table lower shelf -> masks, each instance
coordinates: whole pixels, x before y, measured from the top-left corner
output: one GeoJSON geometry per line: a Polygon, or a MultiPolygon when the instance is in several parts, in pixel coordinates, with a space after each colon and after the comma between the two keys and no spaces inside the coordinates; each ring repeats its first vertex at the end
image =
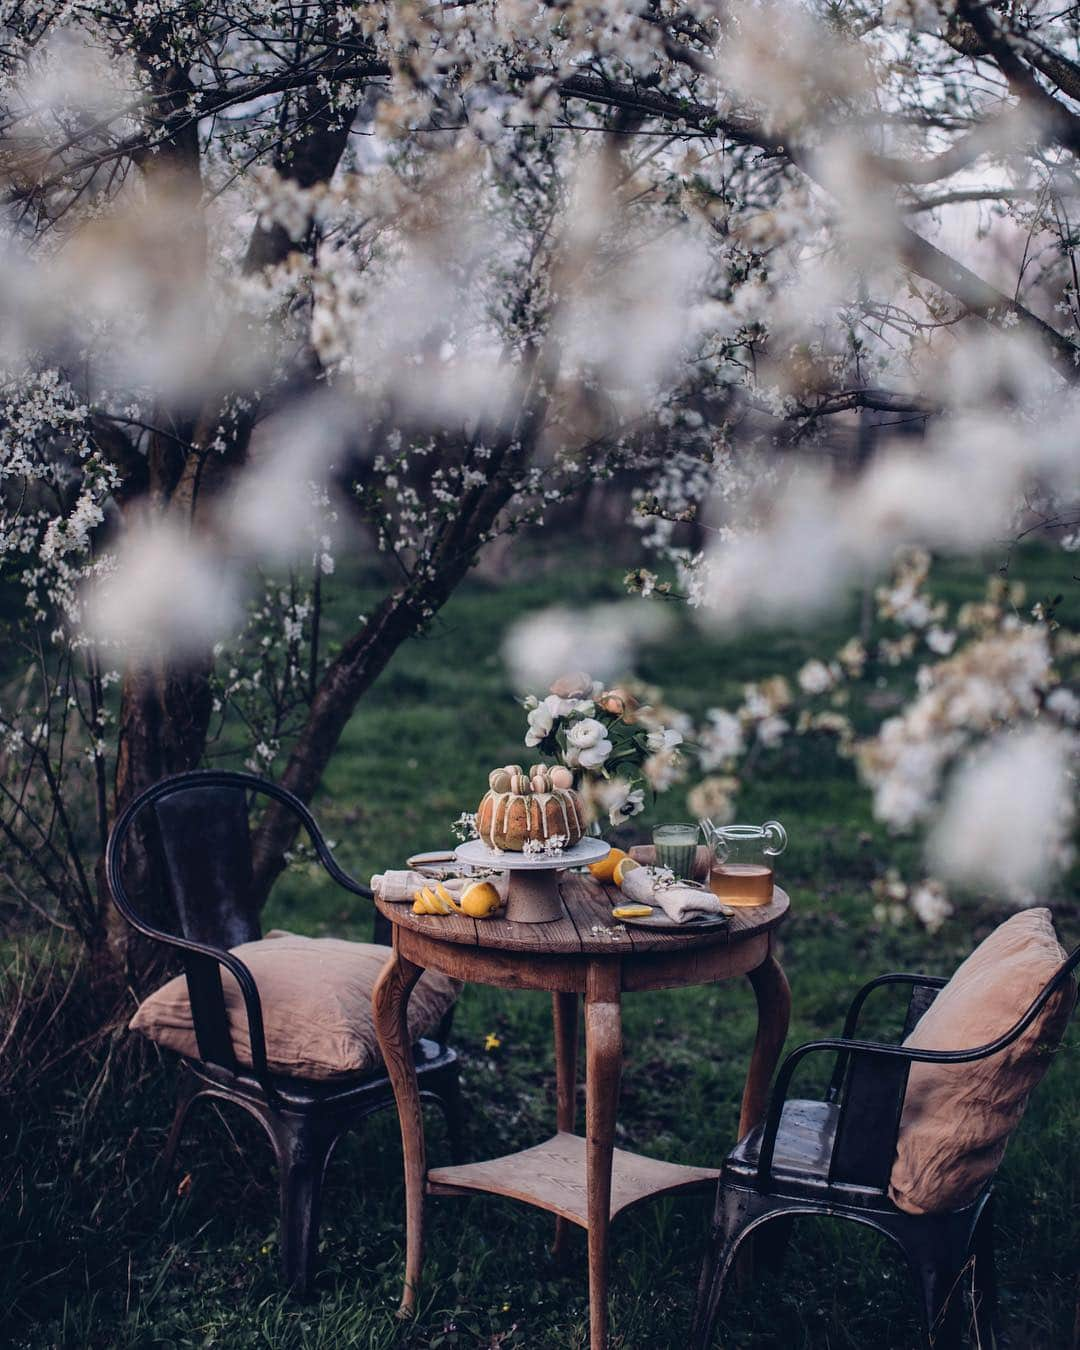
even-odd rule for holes
{"type": "MultiPolygon", "coordinates": [[[[427,1178],[427,1192],[433,1195],[498,1194],[536,1206],[588,1228],[586,1140],[578,1135],[561,1131],[547,1141],[528,1149],[483,1162],[431,1169],[427,1178]]],[[[673,1164],[615,1148],[613,1158],[610,1218],[651,1197],[712,1187],[720,1173],[716,1170],[673,1164]]]]}

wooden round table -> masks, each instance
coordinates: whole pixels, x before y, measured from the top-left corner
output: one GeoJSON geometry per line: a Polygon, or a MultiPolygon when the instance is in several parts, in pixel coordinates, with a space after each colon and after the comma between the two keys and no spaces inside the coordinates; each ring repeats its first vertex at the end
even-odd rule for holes
{"type": "Polygon", "coordinates": [[[791,1003],[787,981],[772,951],[774,931],[788,913],[788,896],[777,887],[768,906],[737,910],[728,927],[685,933],[619,926],[609,913],[621,894],[584,874],[566,873],[560,880],[563,917],[548,923],[521,924],[503,920],[413,914],[409,905],[376,899],[377,908],[393,923],[393,952],[372,995],[376,1031],[397,1104],[402,1135],[406,1194],[406,1266],[401,1315],[413,1310],[422,1268],[424,1195],[502,1194],[556,1214],[555,1251],[561,1254],[571,1222],[586,1228],[588,1239],[591,1350],[604,1350],[607,1335],[609,1225],[618,1213],[650,1197],[712,1186],[717,1170],[679,1166],[613,1148],[622,1061],[621,993],[708,983],[747,975],[757,998],[758,1028],[742,1099],[739,1138],[764,1115],[769,1084],[786,1036],[791,1003]],[[419,1093],[406,1017],[409,994],[426,968],[460,979],[510,989],[535,989],[552,991],[557,1081],[556,1135],[533,1148],[485,1162],[427,1170],[419,1093]],[[585,998],[586,1076],[586,1136],[575,1134],[579,998],[585,998]]]}

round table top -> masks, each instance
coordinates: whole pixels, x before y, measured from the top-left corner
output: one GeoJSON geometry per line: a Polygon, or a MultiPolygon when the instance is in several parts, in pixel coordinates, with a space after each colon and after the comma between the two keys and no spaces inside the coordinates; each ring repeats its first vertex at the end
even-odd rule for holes
{"type": "Polygon", "coordinates": [[[789,908],[788,893],[775,886],[770,904],[753,907],[735,908],[729,925],[683,931],[665,931],[622,924],[611,917],[612,906],[626,901],[617,887],[601,884],[587,873],[567,872],[559,877],[563,917],[548,923],[513,923],[499,917],[476,920],[460,914],[440,915],[413,914],[410,902],[387,902],[376,893],[375,905],[392,923],[423,934],[426,938],[485,949],[537,955],[636,955],[743,942],[775,928],[785,917],[789,908]]]}

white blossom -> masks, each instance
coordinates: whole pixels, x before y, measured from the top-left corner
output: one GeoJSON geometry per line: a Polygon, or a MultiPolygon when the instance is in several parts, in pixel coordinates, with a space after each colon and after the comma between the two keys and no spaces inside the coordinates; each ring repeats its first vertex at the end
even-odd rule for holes
{"type": "Polygon", "coordinates": [[[1072,860],[1071,833],[1075,820],[1074,778],[1078,745],[1076,735],[1039,726],[1018,732],[1001,734],[967,758],[959,767],[927,845],[934,869],[943,877],[1015,899],[1045,898],[1045,888],[1072,860]]]}

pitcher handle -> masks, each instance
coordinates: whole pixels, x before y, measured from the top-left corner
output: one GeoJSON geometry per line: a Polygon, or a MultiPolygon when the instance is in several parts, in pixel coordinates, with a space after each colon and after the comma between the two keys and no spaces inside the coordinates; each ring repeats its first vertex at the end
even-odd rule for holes
{"type": "Polygon", "coordinates": [[[766,856],[777,856],[784,852],[788,843],[786,831],[780,822],[773,820],[765,822],[762,828],[762,832],[768,841],[763,851],[766,856]]]}
{"type": "Polygon", "coordinates": [[[702,818],[699,823],[702,832],[710,854],[719,864],[725,862],[731,851],[721,829],[716,826],[710,818],[702,818]]]}

